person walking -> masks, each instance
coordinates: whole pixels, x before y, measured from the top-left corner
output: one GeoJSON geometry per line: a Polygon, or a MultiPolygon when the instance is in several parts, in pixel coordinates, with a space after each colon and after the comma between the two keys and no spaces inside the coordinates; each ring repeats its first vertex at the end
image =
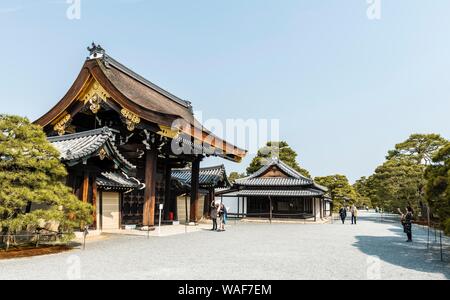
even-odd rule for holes
{"type": "Polygon", "coordinates": [[[345,224],[345,220],[347,216],[347,209],[344,207],[342,207],[339,211],[340,219],[341,217],[342,224],[345,224]]]}
{"type": "Polygon", "coordinates": [[[227,220],[227,209],[225,205],[223,203],[222,205],[223,216],[222,227],[222,231],[225,231],[225,227],[227,220]]]}
{"type": "Polygon", "coordinates": [[[217,218],[218,214],[216,204],[214,199],[211,203],[211,207],[210,216],[213,222],[213,228],[210,230],[214,231],[217,230],[217,218]]]}
{"type": "Polygon", "coordinates": [[[354,205],[352,205],[351,210],[351,218],[352,224],[356,225],[358,213],[358,210],[356,206],[354,205]]]}
{"type": "Polygon", "coordinates": [[[218,220],[217,231],[224,231],[221,229],[225,226],[223,226],[224,218],[224,207],[223,203],[219,203],[221,204],[218,204],[217,213],[218,211],[218,220]]]}
{"type": "Polygon", "coordinates": [[[406,212],[404,215],[403,213],[400,209],[400,207],[398,210],[401,215],[401,221],[405,232],[407,236],[407,241],[405,242],[412,242],[412,222],[414,217],[414,213],[412,208],[413,207],[409,206],[406,208],[406,212]]]}

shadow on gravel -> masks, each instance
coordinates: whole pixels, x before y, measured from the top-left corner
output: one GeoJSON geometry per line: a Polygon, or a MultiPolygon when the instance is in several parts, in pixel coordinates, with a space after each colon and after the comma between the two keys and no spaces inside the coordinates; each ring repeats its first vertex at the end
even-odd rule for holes
{"type": "Polygon", "coordinates": [[[427,250],[426,242],[420,240],[413,243],[406,243],[406,238],[401,228],[390,229],[397,235],[395,236],[387,236],[383,237],[377,236],[356,236],[357,241],[353,245],[365,254],[378,257],[382,260],[390,264],[417,271],[422,272],[443,274],[448,279],[450,279],[450,270],[448,262],[441,262],[439,254],[436,250],[427,250]]]}

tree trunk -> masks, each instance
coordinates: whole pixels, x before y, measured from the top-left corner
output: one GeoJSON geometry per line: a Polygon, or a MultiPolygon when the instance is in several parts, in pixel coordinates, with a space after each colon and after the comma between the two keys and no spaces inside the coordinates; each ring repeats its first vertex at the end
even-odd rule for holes
{"type": "Polygon", "coordinates": [[[8,230],[7,234],[6,247],[6,251],[8,251],[10,246],[10,231],[8,230]]]}

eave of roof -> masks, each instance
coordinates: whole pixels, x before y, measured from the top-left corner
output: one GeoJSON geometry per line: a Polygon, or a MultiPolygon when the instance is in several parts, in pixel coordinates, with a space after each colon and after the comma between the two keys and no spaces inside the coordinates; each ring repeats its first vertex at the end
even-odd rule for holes
{"type": "Polygon", "coordinates": [[[228,197],[238,197],[238,194],[239,190],[233,187],[229,188],[228,187],[226,188],[216,188],[215,191],[215,195],[219,197],[221,196],[228,197]]]}
{"type": "Polygon", "coordinates": [[[278,159],[272,159],[270,162],[261,168],[253,174],[247,177],[236,180],[235,185],[242,188],[249,187],[268,187],[266,188],[275,187],[309,187],[320,191],[324,193],[329,190],[325,187],[316,183],[311,179],[304,176],[292,168],[282,161],[278,159]],[[289,177],[261,177],[274,166],[279,169],[289,177]]]}
{"type": "Polygon", "coordinates": [[[113,138],[114,134],[112,129],[105,127],[97,129],[63,136],[49,137],[48,139],[52,144],[60,153],[60,159],[63,161],[73,165],[77,164],[99,154],[100,150],[105,149],[106,153],[119,167],[125,171],[131,171],[137,168],[125,158],[119,151],[115,145],[113,138]]]}
{"type": "Polygon", "coordinates": [[[241,181],[243,181],[259,177],[268,171],[271,167],[275,166],[277,167],[283,172],[290,177],[303,180],[312,184],[312,180],[311,179],[304,176],[295,170],[279,159],[277,158],[272,158],[269,163],[262,167],[256,172],[245,178],[242,178],[241,181]]]}
{"type": "Polygon", "coordinates": [[[262,177],[260,178],[255,178],[243,180],[236,180],[236,185],[249,186],[273,186],[292,187],[296,187],[307,186],[311,185],[311,180],[305,180],[301,178],[295,178],[273,177],[262,177]]]}
{"type": "Polygon", "coordinates": [[[262,196],[285,197],[319,197],[323,196],[323,192],[313,189],[291,189],[287,190],[261,189],[245,189],[238,192],[237,193],[238,196],[262,196]]]}
{"type": "Polygon", "coordinates": [[[145,186],[135,178],[128,177],[123,174],[115,172],[103,172],[96,180],[97,186],[102,189],[114,190],[119,189],[121,190],[126,189],[128,190],[141,188],[145,186]]]}
{"type": "Polygon", "coordinates": [[[75,82],[66,94],[50,111],[34,122],[35,123],[44,127],[54,122],[64,114],[70,113],[69,109],[74,102],[79,100],[78,98],[82,92],[85,85],[94,79],[110,94],[112,98],[118,105],[131,111],[145,120],[154,124],[166,126],[171,126],[175,120],[184,120],[193,126],[189,129],[183,129],[184,133],[201,141],[211,140],[211,147],[219,150],[211,154],[233,161],[240,162],[247,153],[247,151],[239,148],[217,137],[201,125],[194,117],[192,111],[192,107],[189,101],[183,100],[152,83],[115,60],[105,53],[102,58],[88,59],[85,63],[75,82]],[[127,79],[127,83],[118,84],[125,78],[127,79]],[[110,73],[115,72],[116,78],[110,73]]]}
{"type": "MultiPolygon", "coordinates": [[[[219,186],[228,187],[232,185],[229,182],[227,177],[226,172],[224,165],[215,166],[202,168],[200,168],[199,174],[200,186],[205,187],[213,187],[217,188],[219,183],[222,182],[223,184],[219,186]]],[[[176,179],[180,181],[189,185],[191,184],[191,172],[192,172],[190,168],[186,168],[182,169],[172,169],[172,178],[176,179]]]]}
{"type": "Polygon", "coordinates": [[[314,185],[314,188],[318,189],[324,192],[328,192],[329,189],[327,187],[320,185],[315,182],[314,181],[313,187],[314,185]]]}

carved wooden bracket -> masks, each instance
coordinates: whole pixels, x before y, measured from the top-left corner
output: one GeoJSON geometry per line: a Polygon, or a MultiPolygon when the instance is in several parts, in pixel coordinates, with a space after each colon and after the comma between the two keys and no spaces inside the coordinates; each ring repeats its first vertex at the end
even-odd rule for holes
{"type": "Polygon", "coordinates": [[[126,122],[127,128],[129,131],[133,131],[140,122],[141,121],[139,116],[138,116],[132,112],[124,108],[121,111],[122,116],[124,117],[126,122]]]}
{"type": "Polygon", "coordinates": [[[97,82],[95,81],[89,85],[89,87],[83,95],[81,99],[86,104],[90,104],[89,109],[95,114],[97,114],[100,109],[100,105],[102,102],[106,102],[109,97],[110,99],[110,97],[109,93],[97,82]]]}
{"type": "Polygon", "coordinates": [[[99,151],[99,155],[98,153],[100,160],[104,160],[106,158],[107,154],[106,150],[103,148],[99,151]]]}
{"type": "Polygon", "coordinates": [[[95,95],[89,100],[90,106],[91,107],[89,107],[92,112],[92,113],[97,114],[101,107],[100,105],[103,100],[97,95],[95,95]]]}
{"type": "Polygon", "coordinates": [[[71,119],[71,118],[70,114],[68,114],[59,121],[55,124],[54,129],[60,136],[64,135],[67,127],[71,119]]]}
{"type": "Polygon", "coordinates": [[[178,130],[174,130],[170,127],[162,125],[159,125],[160,131],[157,132],[160,136],[167,137],[171,139],[173,139],[177,137],[179,135],[180,131],[178,130]]]}

